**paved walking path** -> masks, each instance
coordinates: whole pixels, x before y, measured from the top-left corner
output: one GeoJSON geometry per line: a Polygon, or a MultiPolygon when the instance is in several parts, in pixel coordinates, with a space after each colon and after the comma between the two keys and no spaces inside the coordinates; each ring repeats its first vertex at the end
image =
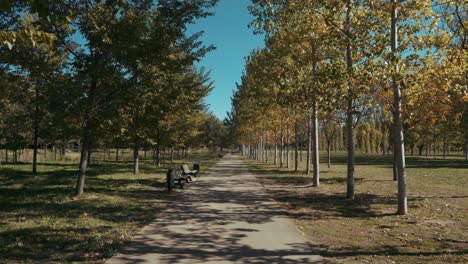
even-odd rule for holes
{"type": "Polygon", "coordinates": [[[153,263],[157,264],[194,263],[263,263],[267,264],[280,263],[289,264],[322,263],[322,258],[312,252],[311,247],[287,215],[264,191],[262,187],[248,171],[247,167],[236,156],[228,155],[195,182],[191,184],[189,189],[181,190],[172,195],[175,199],[168,209],[158,215],[155,222],[145,227],[134,238],[133,242],[118,255],[110,259],[106,264],[127,263],[153,263]]]}

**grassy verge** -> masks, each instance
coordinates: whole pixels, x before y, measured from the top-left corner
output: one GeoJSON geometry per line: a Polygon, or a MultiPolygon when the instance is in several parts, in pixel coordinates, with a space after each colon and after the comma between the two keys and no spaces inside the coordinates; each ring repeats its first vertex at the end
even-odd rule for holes
{"type": "MultiPolygon", "coordinates": [[[[84,195],[78,199],[72,197],[77,174],[77,164],[69,162],[57,162],[41,163],[38,168],[39,173],[36,177],[31,174],[31,164],[0,165],[0,263],[65,263],[74,262],[97,263],[117,253],[122,246],[130,241],[132,235],[144,225],[152,221],[160,210],[172,199],[165,189],[165,176],[166,168],[156,168],[150,160],[142,159],[140,167],[140,173],[137,177],[131,173],[133,164],[129,161],[113,162],[100,161],[96,164],[91,165],[86,182],[84,195]]],[[[218,158],[217,154],[204,153],[190,156],[187,160],[175,160],[174,164],[196,160],[202,160],[202,172],[214,164],[218,158]]]]}
{"type": "MultiPolygon", "coordinates": [[[[413,157],[407,159],[408,170],[409,216],[395,216],[396,208],[397,183],[392,180],[391,157],[361,155],[357,156],[356,179],[356,200],[345,200],[346,190],[346,159],[344,154],[339,154],[330,169],[321,163],[321,186],[317,188],[310,187],[311,179],[302,173],[294,174],[289,169],[279,168],[271,164],[263,164],[253,161],[247,161],[252,171],[276,200],[285,206],[306,236],[317,243],[316,250],[332,262],[343,263],[468,263],[468,163],[460,159],[436,160],[413,157]]],[[[300,164],[303,171],[305,164],[300,164]]]]}

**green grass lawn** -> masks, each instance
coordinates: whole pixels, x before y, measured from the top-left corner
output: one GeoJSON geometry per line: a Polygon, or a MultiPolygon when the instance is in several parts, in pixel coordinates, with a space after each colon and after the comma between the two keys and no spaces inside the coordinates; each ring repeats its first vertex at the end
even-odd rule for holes
{"type": "MultiPolygon", "coordinates": [[[[73,197],[78,165],[72,162],[52,162],[41,163],[38,167],[38,176],[33,176],[31,172],[31,164],[0,165],[0,263],[58,263],[79,262],[92,263],[99,262],[117,253],[122,246],[130,241],[132,235],[144,225],[152,221],[157,215],[176,194],[168,194],[165,188],[165,175],[168,165],[163,168],[156,168],[150,159],[142,159],[140,167],[140,174],[135,177],[132,173],[132,161],[111,162],[101,160],[90,167],[85,186],[85,194],[78,199],[73,197]]],[[[191,154],[186,160],[176,160],[174,164],[189,163],[198,159],[202,161],[202,172],[214,164],[218,158],[216,153],[191,154]]]]}
{"type": "MultiPolygon", "coordinates": [[[[328,169],[325,163],[321,163],[321,187],[310,187],[313,178],[305,176],[303,172],[296,174],[285,168],[279,168],[271,164],[263,164],[256,161],[247,161],[252,171],[276,200],[285,206],[306,236],[317,243],[315,250],[332,262],[343,263],[468,263],[468,163],[460,158],[451,157],[446,160],[417,157],[408,157],[407,161],[409,216],[395,216],[397,200],[397,182],[392,180],[392,157],[360,154],[356,159],[357,163],[355,177],[356,200],[345,200],[346,190],[346,158],[345,153],[334,154],[332,167],[328,169]]],[[[304,162],[300,167],[304,171],[304,162]]]]}

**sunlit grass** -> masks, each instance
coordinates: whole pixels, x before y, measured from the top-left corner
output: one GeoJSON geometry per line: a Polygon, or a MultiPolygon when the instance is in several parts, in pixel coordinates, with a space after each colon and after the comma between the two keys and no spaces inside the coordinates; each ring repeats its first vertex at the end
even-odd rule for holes
{"type": "Polygon", "coordinates": [[[279,168],[271,164],[248,161],[250,167],[270,193],[289,210],[305,234],[321,245],[321,254],[334,261],[348,263],[421,263],[466,263],[468,259],[468,163],[460,158],[451,157],[447,160],[417,157],[408,157],[407,164],[409,211],[409,216],[396,216],[397,182],[393,181],[392,156],[383,156],[359,154],[356,159],[356,200],[346,200],[346,157],[344,153],[335,154],[330,170],[321,162],[321,186],[317,188],[311,187],[312,177],[304,174],[305,163],[300,164],[301,172],[296,174],[285,168],[279,168]]]}

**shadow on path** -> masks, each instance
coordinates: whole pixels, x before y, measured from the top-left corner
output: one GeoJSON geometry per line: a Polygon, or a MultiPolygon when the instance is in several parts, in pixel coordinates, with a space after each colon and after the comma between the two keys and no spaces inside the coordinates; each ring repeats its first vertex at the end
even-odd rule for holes
{"type": "Polygon", "coordinates": [[[244,165],[238,158],[228,155],[202,178],[191,185],[190,189],[178,190],[172,194],[170,208],[159,214],[155,222],[147,226],[136,236],[131,244],[123,250],[121,254],[109,260],[107,264],[122,263],[263,263],[283,263],[288,264],[323,263],[322,259],[318,254],[320,246],[306,241],[294,224],[288,217],[288,213],[269,197],[244,165]]]}

